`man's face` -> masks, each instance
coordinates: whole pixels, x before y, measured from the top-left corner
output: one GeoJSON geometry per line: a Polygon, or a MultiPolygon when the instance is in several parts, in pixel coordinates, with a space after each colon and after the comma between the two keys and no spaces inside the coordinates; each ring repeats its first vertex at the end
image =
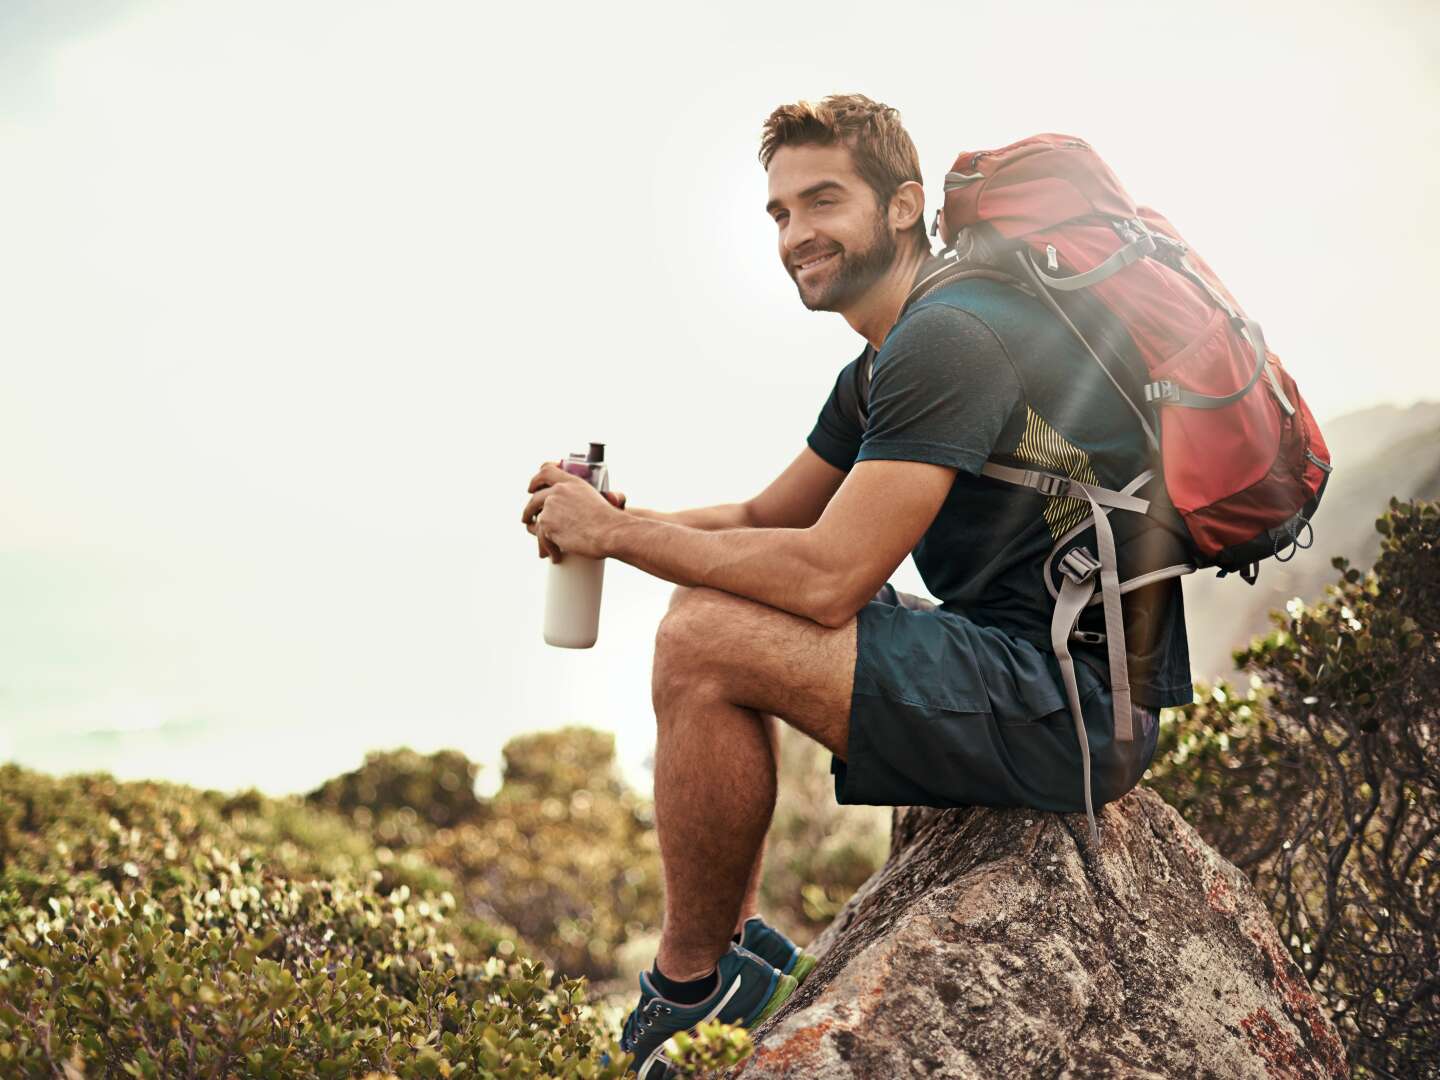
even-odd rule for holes
{"type": "Polygon", "coordinates": [[[893,263],[898,248],[886,214],[878,205],[874,192],[854,169],[849,149],[839,144],[828,146],[803,145],[781,147],[770,161],[768,212],[777,223],[780,257],[809,310],[842,311],[870,288],[893,263]]]}

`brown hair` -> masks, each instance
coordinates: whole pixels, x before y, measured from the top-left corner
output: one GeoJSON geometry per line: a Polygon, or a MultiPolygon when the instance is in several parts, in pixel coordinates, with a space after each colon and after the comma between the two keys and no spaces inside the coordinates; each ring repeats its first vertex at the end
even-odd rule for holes
{"type": "MultiPolygon", "coordinates": [[[[899,111],[859,94],[829,95],[817,103],[801,101],[774,109],[763,125],[759,159],[767,170],[778,148],[789,145],[831,145],[838,142],[849,149],[857,171],[874,192],[881,207],[886,207],[901,184],[910,181],[922,183],[918,154],[912,140],[901,124],[899,111]]],[[[917,247],[930,247],[922,219],[909,231],[917,247]]]]}

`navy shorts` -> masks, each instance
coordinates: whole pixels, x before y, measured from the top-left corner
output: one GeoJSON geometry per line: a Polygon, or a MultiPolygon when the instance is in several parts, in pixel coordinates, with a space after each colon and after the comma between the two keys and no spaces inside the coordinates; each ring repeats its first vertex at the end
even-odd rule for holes
{"type": "MultiPolygon", "coordinates": [[[[1084,812],[1081,750],[1054,656],[1029,644],[887,585],[857,615],[857,649],[846,758],[831,755],[836,797],[841,804],[957,806],[1023,806],[1047,811],[1084,812]]],[[[1091,757],[1093,799],[1097,807],[1122,796],[1140,780],[1154,753],[1159,729],[1155,711],[1135,706],[1133,742],[1114,741],[1112,701],[1106,681],[1084,662],[1076,661],[1076,672],[1091,757]]]]}

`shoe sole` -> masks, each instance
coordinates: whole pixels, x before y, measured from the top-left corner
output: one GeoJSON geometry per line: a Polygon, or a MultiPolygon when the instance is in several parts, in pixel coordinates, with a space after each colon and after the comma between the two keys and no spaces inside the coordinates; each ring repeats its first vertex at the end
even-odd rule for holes
{"type": "Polygon", "coordinates": [[[794,975],[780,974],[776,987],[760,1012],[754,1019],[744,1026],[748,1028],[758,1025],[771,1017],[785,1002],[798,987],[799,983],[794,975]]]}
{"type": "Polygon", "coordinates": [[[818,960],[815,956],[802,951],[790,973],[792,977],[796,979],[797,983],[802,983],[808,975],[818,964],[818,960]]]}

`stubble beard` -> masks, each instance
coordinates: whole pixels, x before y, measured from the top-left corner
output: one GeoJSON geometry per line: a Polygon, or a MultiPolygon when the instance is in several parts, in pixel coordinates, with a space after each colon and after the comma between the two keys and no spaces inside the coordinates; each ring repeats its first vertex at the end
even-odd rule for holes
{"type": "Polygon", "coordinates": [[[807,288],[799,283],[797,272],[792,270],[791,275],[804,306],[811,311],[841,311],[875,284],[892,265],[896,257],[897,245],[887,226],[885,215],[877,214],[868,247],[857,251],[842,249],[838,258],[839,268],[829,279],[816,284],[815,291],[807,295],[807,288]]]}

